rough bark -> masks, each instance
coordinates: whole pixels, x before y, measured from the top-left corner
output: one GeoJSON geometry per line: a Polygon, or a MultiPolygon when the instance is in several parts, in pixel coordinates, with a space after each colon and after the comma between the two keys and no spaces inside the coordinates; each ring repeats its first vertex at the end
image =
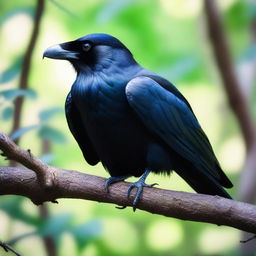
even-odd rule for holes
{"type": "MultiPolygon", "coordinates": [[[[73,198],[91,200],[99,202],[110,203],[127,206],[132,206],[132,199],[135,193],[132,194],[131,199],[127,199],[127,193],[130,183],[126,182],[121,182],[111,185],[109,193],[106,193],[103,185],[106,179],[74,171],[55,168],[55,177],[54,186],[49,189],[42,187],[37,179],[36,173],[28,169],[15,167],[0,167],[0,195],[12,194],[24,196],[29,198],[36,204],[40,204],[46,201],[54,201],[60,198],[73,198]]],[[[172,191],[155,188],[144,188],[143,195],[137,208],[152,213],[185,220],[213,223],[213,224],[230,226],[242,230],[249,232],[256,233],[256,206],[216,196],[172,191]]]]}

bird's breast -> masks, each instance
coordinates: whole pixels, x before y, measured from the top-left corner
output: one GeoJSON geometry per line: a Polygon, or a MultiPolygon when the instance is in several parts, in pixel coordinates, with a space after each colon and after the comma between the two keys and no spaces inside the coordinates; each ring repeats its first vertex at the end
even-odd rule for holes
{"type": "Polygon", "coordinates": [[[71,93],[76,105],[80,112],[83,117],[89,118],[91,122],[108,122],[106,121],[114,122],[123,118],[124,118],[124,113],[128,111],[129,107],[125,94],[125,90],[126,82],[114,82],[110,83],[96,77],[89,77],[85,79],[77,79],[77,80],[72,87],[71,93]]]}

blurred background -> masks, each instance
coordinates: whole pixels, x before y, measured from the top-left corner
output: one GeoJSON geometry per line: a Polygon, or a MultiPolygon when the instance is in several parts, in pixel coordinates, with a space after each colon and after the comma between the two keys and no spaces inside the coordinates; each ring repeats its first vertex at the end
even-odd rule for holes
{"type": "MultiPolygon", "coordinates": [[[[173,82],[189,101],[209,139],[223,168],[235,186],[229,192],[236,200],[241,199],[240,188],[248,154],[248,149],[236,117],[229,105],[225,86],[216,63],[211,40],[208,35],[207,15],[204,6],[204,0],[89,0],[85,1],[37,0],[21,0],[0,1],[0,130],[8,134],[24,149],[28,149],[47,163],[62,168],[75,170],[104,177],[109,177],[101,164],[91,168],[85,161],[67,126],[64,114],[64,102],[76,75],[70,64],[66,62],[46,59],[42,60],[42,55],[45,49],[54,44],[72,40],[90,33],[101,32],[110,34],[120,39],[132,52],[135,58],[141,65],[158,73],[173,82]]],[[[184,221],[151,214],[138,210],[133,214],[131,207],[120,211],[113,205],[74,199],[60,199],[58,204],[47,203],[40,207],[34,206],[30,200],[17,196],[0,196],[0,239],[10,244],[23,255],[60,256],[136,255],[187,256],[210,255],[242,255],[240,247],[241,234],[238,230],[222,226],[184,221]]],[[[226,0],[216,2],[217,9],[232,58],[232,64],[238,78],[238,83],[243,97],[248,105],[251,119],[255,117],[255,59],[256,55],[254,26],[256,14],[256,1],[226,0]]],[[[170,178],[152,175],[147,179],[148,184],[158,182],[161,188],[190,192],[194,191],[183,180],[173,173],[170,178]]],[[[0,157],[0,165],[9,165],[8,161],[0,157]]],[[[248,255],[255,255],[251,248],[248,255]]],[[[0,255],[4,255],[4,251],[0,247],[0,255]]]]}

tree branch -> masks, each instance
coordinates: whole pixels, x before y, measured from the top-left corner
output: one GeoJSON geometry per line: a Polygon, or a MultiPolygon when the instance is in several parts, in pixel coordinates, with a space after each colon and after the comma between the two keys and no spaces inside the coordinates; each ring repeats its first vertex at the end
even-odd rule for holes
{"type": "Polygon", "coordinates": [[[206,16],[208,34],[213,48],[214,54],[218,68],[220,73],[230,106],[236,116],[243,135],[246,147],[248,152],[254,145],[256,140],[255,126],[254,122],[250,113],[248,102],[245,96],[240,87],[239,82],[236,76],[232,61],[231,55],[226,38],[217,4],[215,0],[204,0],[206,16]]]}
{"type": "MultiPolygon", "coordinates": [[[[84,174],[74,171],[59,169],[45,164],[30,153],[21,149],[7,136],[0,132],[0,148],[6,156],[21,163],[32,170],[12,167],[0,167],[0,195],[13,194],[29,197],[36,205],[41,204],[46,201],[55,201],[59,198],[74,198],[91,200],[101,202],[111,203],[119,205],[131,206],[132,202],[127,196],[128,187],[130,183],[122,182],[112,185],[110,189],[110,193],[107,194],[103,186],[105,179],[95,176],[84,174]],[[51,186],[42,186],[42,177],[49,177],[51,186]]],[[[153,188],[144,188],[144,193],[141,200],[138,205],[138,209],[170,217],[180,218],[179,219],[213,223],[219,225],[225,225],[233,227],[249,232],[256,233],[256,206],[215,196],[171,191],[153,188]]]]}
{"type": "MultiPolygon", "coordinates": [[[[130,183],[122,182],[111,185],[109,194],[106,192],[103,186],[105,179],[75,171],[60,169],[55,169],[55,179],[54,186],[50,190],[45,189],[40,185],[34,172],[25,168],[11,167],[0,167],[0,195],[12,194],[24,196],[29,198],[36,204],[40,204],[46,201],[53,201],[59,198],[72,198],[83,199],[128,206],[132,206],[132,200],[127,198],[127,191],[130,183]]],[[[229,226],[249,232],[256,233],[256,206],[215,196],[172,191],[154,188],[144,188],[143,195],[141,200],[137,208],[152,213],[185,220],[197,221],[229,226]]]]}
{"type": "MultiPolygon", "coordinates": [[[[35,13],[34,24],[33,29],[29,43],[24,57],[23,62],[20,79],[19,80],[19,86],[18,84],[19,89],[27,89],[28,87],[28,82],[30,67],[31,65],[32,55],[35,48],[38,37],[42,15],[43,15],[45,3],[45,0],[37,0],[36,12],[35,13]]],[[[24,101],[24,97],[19,97],[15,100],[14,105],[14,120],[11,132],[12,133],[20,127],[20,125],[22,106],[24,101]]],[[[18,142],[18,139],[15,141],[18,142]]]]}
{"type": "Polygon", "coordinates": [[[3,152],[2,155],[6,156],[8,159],[17,161],[35,172],[41,185],[42,185],[49,188],[53,185],[55,168],[47,165],[37,158],[28,150],[24,150],[17,146],[8,136],[1,132],[0,133],[0,150],[4,151],[3,152]]]}

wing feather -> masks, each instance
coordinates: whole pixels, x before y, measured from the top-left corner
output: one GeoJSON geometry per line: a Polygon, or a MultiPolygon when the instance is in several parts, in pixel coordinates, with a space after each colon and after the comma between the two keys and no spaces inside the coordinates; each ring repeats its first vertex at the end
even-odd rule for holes
{"type": "Polygon", "coordinates": [[[126,95],[129,103],[142,121],[150,131],[158,136],[173,150],[193,164],[200,172],[210,175],[217,180],[224,186],[231,187],[231,183],[221,169],[220,166],[207,137],[203,131],[190,106],[183,96],[182,97],[177,92],[173,93],[170,89],[166,90],[166,85],[162,86],[152,78],[145,76],[140,76],[131,80],[126,87],[126,95]]]}
{"type": "Polygon", "coordinates": [[[91,165],[95,165],[100,161],[98,156],[92,145],[90,138],[88,137],[86,129],[83,124],[79,112],[76,107],[72,99],[71,93],[69,93],[66,99],[65,108],[66,117],[68,124],[70,130],[79,145],[79,146],[83,153],[84,157],[89,164],[91,165]]]}

